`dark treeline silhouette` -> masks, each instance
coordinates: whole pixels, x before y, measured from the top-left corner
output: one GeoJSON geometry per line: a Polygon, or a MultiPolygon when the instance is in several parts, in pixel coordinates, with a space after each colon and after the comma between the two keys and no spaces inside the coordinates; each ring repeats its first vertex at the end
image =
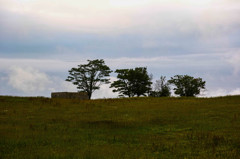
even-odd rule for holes
{"type": "Polygon", "coordinates": [[[120,96],[126,96],[131,97],[138,96],[136,97],[142,96],[140,95],[146,96],[147,93],[151,91],[151,84],[152,84],[150,76],[148,75],[147,68],[145,67],[137,67],[134,69],[118,69],[114,72],[118,74],[117,76],[118,80],[113,82],[110,87],[116,89],[113,89],[113,92],[119,92],[120,96]]]}
{"type": "MultiPolygon", "coordinates": [[[[205,89],[205,84],[206,82],[201,79],[203,78],[195,78],[191,76],[187,75],[176,75],[167,81],[165,76],[161,76],[159,80],[156,80],[153,85],[152,79],[152,75],[148,74],[146,67],[137,67],[133,69],[118,69],[114,72],[117,74],[117,80],[111,83],[110,88],[113,88],[113,92],[118,92],[120,97],[125,97],[123,96],[132,97],[136,96],[138,97],[142,96],[161,97],[167,97],[171,96],[171,86],[173,86],[173,90],[176,95],[190,97],[194,97],[200,94],[201,90],[205,89]]],[[[109,76],[112,71],[105,63],[103,59],[98,59],[94,60],[88,60],[88,64],[82,64],[75,68],[69,69],[69,75],[66,80],[76,85],[79,92],[85,92],[88,94],[88,98],[91,99],[92,94],[94,91],[100,89],[101,84],[109,84],[110,82],[109,76]]]]}
{"type": "Polygon", "coordinates": [[[87,92],[88,94],[89,99],[91,99],[92,93],[96,90],[100,89],[100,86],[105,83],[106,84],[110,83],[109,81],[110,79],[105,77],[109,77],[109,75],[112,71],[110,69],[105,63],[103,59],[98,59],[94,60],[88,60],[88,63],[86,64],[78,65],[78,67],[76,68],[71,68],[73,69],[69,70],[69,74],[70,74],[66,80],[67,81],[71,82],[75,85],[77,85],[77,89],[81,90],[79,91],[87,92]]]}

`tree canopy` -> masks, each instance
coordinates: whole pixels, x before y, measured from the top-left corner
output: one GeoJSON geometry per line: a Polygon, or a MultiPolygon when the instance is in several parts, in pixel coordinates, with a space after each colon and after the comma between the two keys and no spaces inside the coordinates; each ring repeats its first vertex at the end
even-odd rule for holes
{"type": "Polygon", "coordinates": [[[195,78],[191,76],[185,75],[174,75],[176,76],[172,77],[171,78],[168,82],[176,86],[177,87],[173,89],[177,95],[184,96],[192,97],[198,95],[202,89],[205,89],[205,84],[206,82],[201,79],[203,78],[195,78]]]}
{"type": "Polygon", "coordinates": [[[105,83],[105,84],[110,83],[109,80],[111,80],[107,78],[112,71],[110,69],[105,63],[103,59],[97,59],[95,60],[86,60],[89,62],[86,64],[78,65],[78,67],[76,68],[72,68],[69,72],[70,75],[67,77],[66,81],[72,82],[75,85],[77,85],[77,89],[79,89],[79,91],[83,91],[88,93],[89,100],[90,98],[91,100],[92,93],[96,90],[100,89],[100,86],[105,83]]]}
{"type": "MultiPolygon", "coordinates": [[[[147,96],[145,95],[156,97],[166,97],[171,95],[171,89],[170,85],[174,86],[173,90],[176,95],[183,96],[193,97],[200,94],[201,90],[205,89],[205,84],[206,82],[201,79],[203,78],[195,78],[191,76],[185,75],[176,75],[167,81],[165,76],[161,76],[159,80],[154,83],[153,92],[152,89],[152,75],[147,73],[147,67],[137,67],[132,69],[118,69],[114,72],[117,73],[117,80],[111,83],[110,88],[113,88],[113,92],[118,92],[120,96],[126,96],[131,97],[138,96],[136,97],[143,96],[147,96]]],[[[110,69],[105,63],[103,59],[97,59],[95,60],[86,60],[89,62],[86,64],[82,64],[75,68],[75,67],[69,70],[69,75],[66,80],[73,83],[77,88],[80,92],[86,92],[90,100],[94,91],[100,89],[101,84],[109,84],[110,82],[109,76],[112,71],[110,69]]]]}
{"type": "Polygon", "coordinates": [[[171,95],[169,83],[166,81],[166,77],[165,76],[161,76],[159,80],[155,80],[157,81],[154,83],[154,87],[153,89],[155,90],[151,91],[150,96],[155,97],[169,97],[171,95]]]}
{"type": "Polygon", "coordinates": [[[152,81],[151,83],[151,78],[148,74],[147,69],[146,67],[137,67],[134,69],[118,69],[114,72],[119,74],[117,76],[118,80],[116,81],[115,81],[111,84],[111,88],[116,88],[112,91],[115,92],[119,92],[121,96],[123,96],[134,97],[135,95],[139,97],[139,96],[143,95],[145,97],[146,93],[150,93],[152,81]]]}

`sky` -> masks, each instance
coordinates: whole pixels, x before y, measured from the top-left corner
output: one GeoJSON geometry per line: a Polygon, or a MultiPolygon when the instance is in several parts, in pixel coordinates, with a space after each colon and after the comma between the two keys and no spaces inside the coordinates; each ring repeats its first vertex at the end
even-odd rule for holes
{"type": "MultiPolygon", "coordinates": [[[[206,81],[206,90],[202,92],[201,96],[208,97],[240,94],[240,0],[118,0],[33,0],[0,0],[0,95],[25,96],[50,96],[51,92],[62,91],[77,91],[74,85],[65,81],[68,75],[68,70],[80,64],[85,64],[88,59],[104,59],[106,64],[113,70],[125,68],[146,67],[153,76],[153,82],[163,75],[169,79],[175,75],[188,75],[201,78],[206,81]]],[[[117,97],[107,85],[102,85],[101,89],[93,93],[93,98],[110,98],[117,97]]],[[[116,74],[112,72],[111,81],[116,80],[116,74]]]]}

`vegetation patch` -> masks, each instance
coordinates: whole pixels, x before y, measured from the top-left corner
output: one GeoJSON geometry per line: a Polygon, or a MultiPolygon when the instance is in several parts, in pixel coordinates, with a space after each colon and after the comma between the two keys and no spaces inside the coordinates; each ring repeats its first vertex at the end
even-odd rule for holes
{"type": "Polygon", "coordinates": [[[67,158],[95,159],[100,158],[113,159],[117,158],[121,159],[126,158],[130,159],[149,158],[166,158],[173,159],[186,158],[207,159],[211,158],[216,159],[236,159],[240,158],[240,96],[233,96],[213,98],[190,98],[186,97],[176,98],[165,97],[159,98],[148,97],[136,98],[89,100],[52,99],[39,97],[40,98],[6,97],[0,95],[0,158],[67,158]]]}

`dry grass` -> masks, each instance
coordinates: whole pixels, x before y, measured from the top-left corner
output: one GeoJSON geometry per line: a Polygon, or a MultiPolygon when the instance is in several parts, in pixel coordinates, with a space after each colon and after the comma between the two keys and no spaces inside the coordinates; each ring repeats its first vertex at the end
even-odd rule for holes
{"type": "Polygon", "coordinates": [[[228,96],[230,97],[208,98],[153,98],[109,99],[85,101],[41,98],[0,97],[0,158],[50,158],[79,158],[83,159],[108,158],[130,159],[167,158],[172,159],[176,158],[203,159],[221,159],[230,158],[228,159],[240,158],[240,96],[228,96]]]}

